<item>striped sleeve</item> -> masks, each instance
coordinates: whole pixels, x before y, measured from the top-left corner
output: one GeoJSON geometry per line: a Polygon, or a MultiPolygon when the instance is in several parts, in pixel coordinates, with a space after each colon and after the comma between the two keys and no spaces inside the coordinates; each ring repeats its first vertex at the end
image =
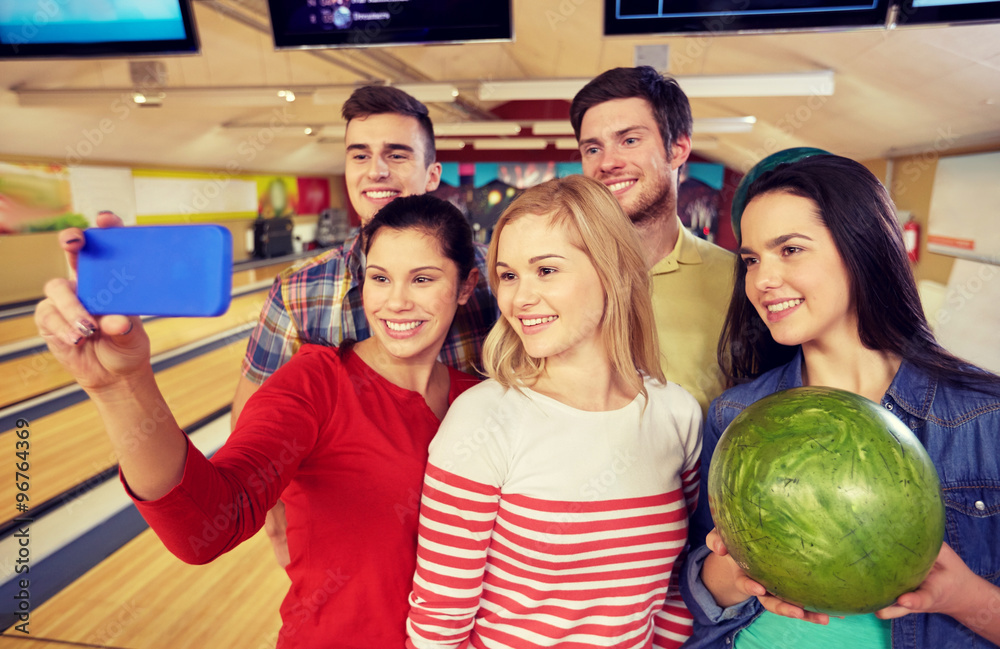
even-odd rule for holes
{"type": "Polygon", "coordinates": [[[655,616],[653,646],[657,648],[674,649],[681,646],[693,633],[693,617],[682,598],[680,591],[680,580],[688,553],[686,548],[674,563],[666,598],[662,607],[655,616]]]}
{"type": "Polygon", "coordinates": [[[703,420],[700,407],[694,399],[690,397],[691,407],[688,411],[691,415],[678,422],[678,429],[681,435],[681,441],[684,452],[684,459],[680,474],[684,496],[687,505],[688,517],[692,516],[697,506],[701,482],[700,467],[703,431],[703,420]]]}
{"type": "Polygon", "coordinates": [[[422,493],[418,533],[417,567],[407,623],[408,649],[459,647],[469,638],[480,604],[488,547],[499,507],[500,489],[464,478],[429,464],[422,493]]]}
{"type": "MultiPolygon", "coordinates": [[[[693,617],[683,600],[680,591],[680,580],[689,550],[686,546],[674,563],[669,585],[663,607],[656,613],[654,633],[654,647],[672,649],[680,646],[693,634],[693,617]]],[[[679,426],[684,452],[684,461],[680,475],[688,519],[692,516],[697,506],[701,482],[700,469],[700,459],[702,443],[702,422],[700,406],[691,411],[691,417],[685,424],[679,426]]]]}
{"type": "MultiPolygon", "coordinates": [[[[654,625],[654,648],[674,649],[681,646],[693,633],[693,617],[683,600],[680,591],[680,581],[689,548],[686,546],[673,565],[670,581],[663,606],[656,614],[654,625]]],[[[699,417],[686,449],[685,465],[681,472],[682,490],[688,518],[693,514],[698,501],[700,484],[700,462],[701,434],[699,417]]]]}
{"type": "Polygon", "coordinates": [[[700,493],[700,460],[695,456],[693,467],[687,469],[681,472],[682,487],[687,509],[688,517],[692,516],[697,506],[700,493]]]}

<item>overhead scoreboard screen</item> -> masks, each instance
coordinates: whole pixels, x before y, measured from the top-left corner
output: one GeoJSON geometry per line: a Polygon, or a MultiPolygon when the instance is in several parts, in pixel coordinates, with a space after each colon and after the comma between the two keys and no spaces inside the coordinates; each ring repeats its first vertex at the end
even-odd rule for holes
{"type": "Polygon", "coordinates": [[[274,39],[276,48],[322,48],[512,40],[511,0],[268,0],[274,39]]]}
{"type": "Polygon", "coordinates": [[[996,0],[902,0],[900,10],[896,20],[898,26],[916,25],[953,25],[996,22],[1000,21],[1000,1],[996,0]]]}
{"type": "Polygon", "coordinates": [[[180,54],[199,52],[199,45],[189,0],[66,0],[58,2],[51,0],[0,0],[0,57],[9,59],[42,57],[61,58],[112,56],[180,54]]]}
{"type": "Polygon", "coordinates": [[[803,0],[605,0],[605,35],[672,34],[708,34],[860,28],[880,28],[886,25],[891,0],[845,1],[803,0]]]}

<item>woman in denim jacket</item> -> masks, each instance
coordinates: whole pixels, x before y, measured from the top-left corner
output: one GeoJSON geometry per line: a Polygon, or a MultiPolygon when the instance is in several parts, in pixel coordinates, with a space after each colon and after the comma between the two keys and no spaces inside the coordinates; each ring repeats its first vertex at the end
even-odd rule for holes
{"type": "Polygon", "coordinates": [[[890,199],[880,182],[859,163],[814,149],[784,151],[765,159],[748,173],[733,202],[734,227],[741,244],[736,283],[720,345],[720,363],[737,385],[712,402],[705,427],[702,461],[702,499],[691,526],[691,553],[682,580],[682,593],[695,618],[695,634],[684,647],[758,648],[803,647],[982,648],[1000,644],[1000,425],[1000,378],[953,357],[936,343],[923,314],[890,199]],[[805,385],[824,385],[849,390],[879,403],[906,423],[924,445],[938,470],[947,510],[945,543],[929,576],[917,590],[900,596],[895,604],[874,614],[836,618],[808,611],[772,596],[740,570],[713,529],[706,489],[709,461],[723,430],[746,406],[774,392],[805,385]]]}

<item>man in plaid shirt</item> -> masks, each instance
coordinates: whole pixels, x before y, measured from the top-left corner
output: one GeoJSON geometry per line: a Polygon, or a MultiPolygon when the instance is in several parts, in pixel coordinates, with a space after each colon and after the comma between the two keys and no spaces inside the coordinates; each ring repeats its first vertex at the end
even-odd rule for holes
{"type": "MultiPolygon", "coordinates": [[[[371,336],[362,306],[360,282],[364,271],[363,245],[357,232],[341,245],[284,271],[276,280],[249,342],[233,404],[231,419],[233,427],[248,399],[272,373],[289,360],[302,343],[311,342],[339,345],[345,339],[362,340],[371,336]]],[[[357,89],[345,103],[341,113],[347,121],[345,175],[349,199],[365,225],[380,208],[400,196],[422,194],[438,188],[442,166],[435,161],[433,129],[426,106],[404,92],[388,86],[368,86],[357,89]]],[[[477,245],[476,258],[480,282],[467,304],[459,307],[439,360],[465,372],[478,373],[481,345],[497,317],[497,306],[486,285],[485,248],[477,245]]],[[[266,528],[281,566],[288,562],[283,505],[279,505],[269,513],[266,528]]]]}

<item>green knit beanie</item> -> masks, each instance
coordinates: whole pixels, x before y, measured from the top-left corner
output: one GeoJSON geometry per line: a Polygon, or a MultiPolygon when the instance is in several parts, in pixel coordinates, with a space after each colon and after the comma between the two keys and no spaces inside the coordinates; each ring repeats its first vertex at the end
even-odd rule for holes
{"type": "Polygon", "coordinates": [[[783,150],[767,156],[750,169],[742,179],[735,192],[731,209],[731,215],[733,230],[738,242],[742,241],[740,224],[743,213],[746,207],[748,190],[751,184],[765,173],[775,169],[778,165],[795,162],[816,155],[831,155],[826,151],[821,149],[808,147],[797,147],[783,150]]]}

